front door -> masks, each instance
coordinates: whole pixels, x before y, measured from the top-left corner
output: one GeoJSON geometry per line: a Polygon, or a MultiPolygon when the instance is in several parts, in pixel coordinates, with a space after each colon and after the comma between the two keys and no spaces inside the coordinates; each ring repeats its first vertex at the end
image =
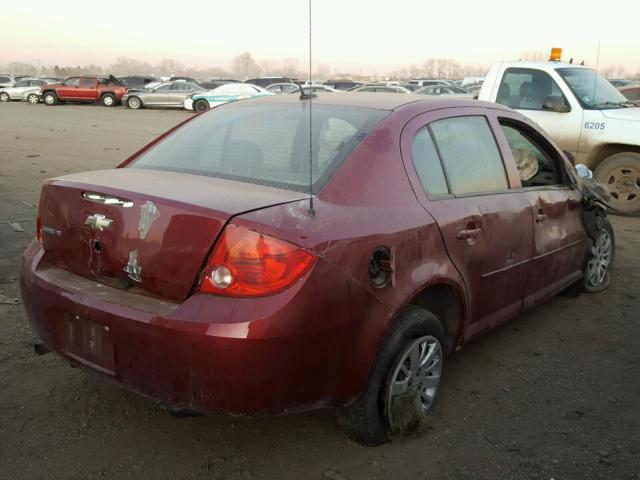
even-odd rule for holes
{"type": "Polygon", "coordinates": [[[59,89],[59,94],[58,96],[64,99],[79,99],[78,92],[80,81],[80,77],[71,77],[64,81],[59,89]]]}
{"type": "Polygon", "coordinates": [[[402,155],[419,200],[437,222],[450,257],[466,284],[469,308],[469,325],[464,337],[468,338],[513,316],[521,310],[532,252],[532,212],[526,194],[512,191],[512,181],[517,174],[513,168],[506,168],[494,136],[495,121],[489,117],[485,108],[457,108],[426,113],[411,120],[403,130],[402,155]]]}
{"type": "Polygon", "coordinates": [[[527,307],[540,302],[555,294],[581,277],[584,268],[589,245],[582,221],[581,195],[573,185],[572,181],[567,174],[565,161],[557,150],[533,128],[506,113],[499,120],[501,133],[507,143],[516,164],[519,168],[522,191],[527,197],[533,211],[534,253],[525,296],[525,306],[527,307]]]}

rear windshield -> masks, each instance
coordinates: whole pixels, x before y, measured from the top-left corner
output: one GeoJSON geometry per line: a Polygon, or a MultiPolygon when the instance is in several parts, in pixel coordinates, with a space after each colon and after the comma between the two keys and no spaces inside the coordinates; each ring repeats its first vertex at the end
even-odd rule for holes
{"type": "MultiPolygon", "coordinates": [[[[305,192],[309,190],[310,170],[310,141],[309,102],[290,104],[262,104],[247,100],[229,104],[213,109],[189,122],[143,154],[129,167],[169,170],[231,179],[305,192]]],[[[374,109],[321,105],[313,105],[311,126],[312,150],[311,178],[314,192],[318,191],[354,148],[360,143],[375,124],[388,112],[374,109]]]]}

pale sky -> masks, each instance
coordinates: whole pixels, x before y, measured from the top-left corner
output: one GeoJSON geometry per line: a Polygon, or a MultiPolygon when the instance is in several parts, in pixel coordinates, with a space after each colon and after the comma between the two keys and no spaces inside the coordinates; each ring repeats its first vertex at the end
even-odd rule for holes
{"type": "MultiPolygon", "coordinates": [[[[489,66],[497,60],[519,58],[524,51],[549,51],[553,46],[563,47],[563,59],[576,58],[594,67],[600,41],[600,66],[624,65],[631,74],[640,71],[640,0],[621,0],[608,2],[547,0],[527,1],[466,0],[442,1],[412,0],[313,0],[313,64],[327,64],[340,70],[366,74],[381,73],[422,62],[428,58],[448,58],[464,64],[489,66]]],[[[18,61],[47,65],[77,65],[96,64],[107,66],[121,56],[156,63],[165,58],[172,58],[188,66],[229,68],[232,57],[249,50],[256,61],[293,57],[307,63],[308,47],[308,0],[209,0],[112,2],[79,0],[0,0],[2,24],[0,31],[0,64],[18,61]]]]}

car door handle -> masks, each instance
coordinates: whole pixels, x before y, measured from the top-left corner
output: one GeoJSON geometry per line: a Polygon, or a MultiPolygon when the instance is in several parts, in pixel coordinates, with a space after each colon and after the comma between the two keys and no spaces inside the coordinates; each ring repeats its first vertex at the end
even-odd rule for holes
{"type": "Polygon", "coordinates": [[[460,240],[464,240],[473,239],[480,235],[482,231],[481,228],[471,228],[469,229],[464,229],[457,232],[456,237],[456,238],[460,240]]]}
{"type": "Polygon", "coordinates": [[[547,218],[546,214],[544,214],[542,209],[541,208],[538,212],[538,213],[535,218],[535,220],[537,223],[541,223],[545,221],[547,218]]]}

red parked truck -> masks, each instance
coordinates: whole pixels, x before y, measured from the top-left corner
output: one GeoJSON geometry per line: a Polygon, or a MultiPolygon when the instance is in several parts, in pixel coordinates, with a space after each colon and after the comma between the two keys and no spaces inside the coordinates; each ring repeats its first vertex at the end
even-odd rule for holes
{"type": "Polygon", "coordinates": [[[80,102],[99,103],[107,107],[111,107],[120,104],[124,95],[127,93],[127,87],[114,76],[110,75],[106,76],[88,76],[70,77],[59,83],[44,85],[41,88],[43,101],[46,105],[51,106],[68,101],[75,102],[80,102]]]}

